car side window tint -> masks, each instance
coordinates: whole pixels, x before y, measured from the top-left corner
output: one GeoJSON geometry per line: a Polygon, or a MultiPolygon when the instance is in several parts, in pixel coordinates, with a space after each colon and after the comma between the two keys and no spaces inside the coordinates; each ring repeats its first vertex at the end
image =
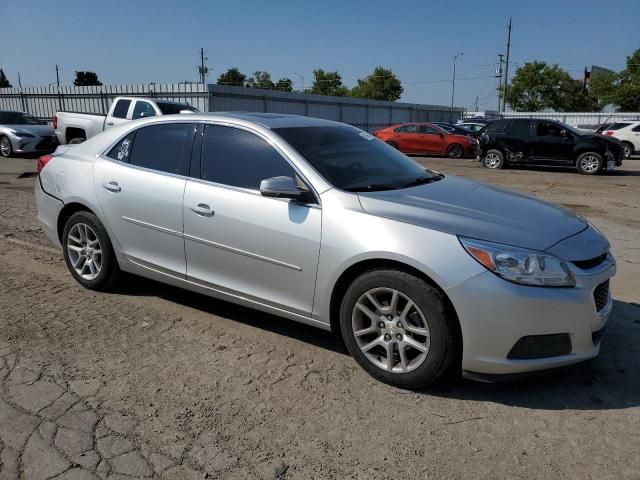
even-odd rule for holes
{"type": "Polygon", "coordinates": [[[419,128],[420,133],[425,134],[435,134],[439,133],[436,129],[430,126],[425,125],[421,125],[419,128]]]}
{"type": "Polygon", "coordinates": [[[111,115],[116,118],[126,118],[129,107],[131,103],[131,100],[122,99],[117,101],[117,102],[111,115]]]}
{"type": "Polygon", "coordinates": [[[507,122],[503,120],[497,120],[488,124],[485,128],[485,133],[495,134],[498,133],[502,133],[507,122]]]}
{"type": "Polygon", "coordinates": [[[138,118],[154,116],[156,115],[155,111],[153,107],[149,102],[137,100],[135,105],[132,116],[132,120],[138,119],[138,118]]]}
{"type": "Polygon", "coordinates": [[[510,134],[512,135],[522,137],[527,137],[531,135],[531,123],[528,121],[511,121],[510,134]]]}
{"type": "Polygon", "coordinates": [[[147,126],[137,130],[130,157],[130,163],[133,165],[174,174],[184,174],[184,161],[186,152],[190,149],[196,125],[189,123],[171,123],[147,126]]]}
{"type": "Polygon", "coordinates": [[[634,132],[640,132],[640,125],[638,125],[636,126],[631,130],[634,132]]]}
{"type": "Polygon", "coordinates": [[[130,156],[132,148],[133,141],[135,137],[136,132],[134,131],[122,139],[109,151],[107,155],[108,157],[121,162],[129,163],[130,156]]]}
{"type": "Polygon", "coordinates": [[[537,136],[549,136],[560,137],[563,129],[558,125],[554,123],[548,122],[538,122],[536,128],[536,132],[537,136]]]}
{"type": "Polygon", "coordinates": [[[236,128],[216,125],[206,125],[203,139],[201,161],[201,179],[236,187],[258,190],[262,180],[278,176],[296,177],[295,170],[271,145],[258,136],[248,131],[236,128]]]}

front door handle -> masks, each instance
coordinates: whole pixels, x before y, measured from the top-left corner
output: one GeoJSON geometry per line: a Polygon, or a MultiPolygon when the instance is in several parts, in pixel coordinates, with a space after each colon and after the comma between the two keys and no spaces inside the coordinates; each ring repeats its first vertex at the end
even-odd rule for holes
{"type": "Polygon", "coordinates": [[[107,190],[116,193],[121,191],[121,188],[118,183],[114,181],[109,181],[111,182],[106,182],[101,186],[107,190]]]}
{"type": "Polygon", "coordinates": [[[214,215],[214,213],[212,209],[207,205],[203,203],[199,203],[198,205],[190,207],[190,210],[201,216],[210,217],[214,215]]]}

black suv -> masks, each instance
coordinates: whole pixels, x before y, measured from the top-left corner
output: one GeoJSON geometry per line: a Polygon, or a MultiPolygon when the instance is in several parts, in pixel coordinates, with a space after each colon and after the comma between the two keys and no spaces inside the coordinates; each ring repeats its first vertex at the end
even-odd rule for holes
{"type": "Polygon", "coordinates": [[[600,135],[587,133],[565,124],[551,120],[539,119],[518,119],[496,120],[480,131],[477,155],[485,167],[495,169],[504,167],[510,164],[546,165],[561,166],[575,166],[580,173],[593,175],[622,164],[624,153],[622,144],[616,139],[600,135]]]}

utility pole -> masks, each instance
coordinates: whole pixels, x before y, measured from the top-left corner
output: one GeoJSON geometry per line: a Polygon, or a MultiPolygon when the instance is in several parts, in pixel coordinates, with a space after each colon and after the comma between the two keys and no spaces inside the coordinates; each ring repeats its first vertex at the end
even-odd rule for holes
{"type": "Polygon", "coordinates": [[[455,87],[456,65],[456,59],[460,56],[465,55],[463,54],[465,53],[461,52],[460,53],[454,56],[453,59],[453,70],[452,85],[451,106],[451,122],[453,122],[454,110],[454,103],[455,87]]]}
{"type": "Polygon", "coordinates": [[[56,82],[58,89],[60,86],[59,69],[58,65],[56,63],[55,67],[56,73],[56,82]]]}
{"type": "Polygon", "coordinates": [[[506,57],[505,68],[504,91],[504,97],[502,104],[502,112],[506,111],[506,95],[508,87],[508,81],[510,57],[511,36],[512,26],[512,18],[510,17],[509,19],[507,37],[507,42],[506,57]]]}
{"type": "Polygon", "coordinates": [[[20,72],[18,72],[18,84],[20,89],[22,89],[21,78],[20,72]]]}
{"type": "Polygon", "coordinates": [[[502,105],[502,101],[504,96],[502,79],[503,81],[503,70],[502,68],[503,64],[503,60],[504,54],[498,54],[499,59],[498,66],[496,69],[496,73],[495,77],[499,79],[498,90],[498,113],[501,113],[502,105]]]}
{"type": "Polygon", "coordinates": [[[478,106],[479,98],[480,97],[476,96],[475,103],[475,110],[474,110],[477,114],[478,110],[478,106]]]}
{"type": "Polygon", "coordinates": [[[198,68],[200,79],[200,83],[205,84],[206,76],[207,75],[209,71],[208,67],[205,66],[205,61],[208,60],[208,57],[205,57],[203,48],[201,48],[200,51],[200,65],[198,68]]]}

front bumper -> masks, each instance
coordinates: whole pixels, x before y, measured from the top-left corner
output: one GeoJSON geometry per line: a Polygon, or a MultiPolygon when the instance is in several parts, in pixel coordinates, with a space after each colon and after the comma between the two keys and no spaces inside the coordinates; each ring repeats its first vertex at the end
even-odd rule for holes
{"type": "Polygon", "coordinates": [[[598,356],[602,330],[606,325],[612,309],[612,298],[607,284],[605,302],[600,298],[598,312],[594,291],[615,274],[615,263],[611,257],[600,266],[586,273],[575,268],[577,286],[573,288],[550,288],[519,285],[507,281],[487,271],[469,279],[447,291],[459,317],[463,339],[463,352],[462,369],[469,375],[511,375],[565,366],[598,356]],[[567,333],[571,341],[570,352],[562,355],[522,359],[508,358],[512,348],[524,337],[567,333]]]}
{"type": "Polygon", "coordinates": [[[50,153],[54,151],[59,144],[57,137],[53,135],[51,136],[19,137],[13,136],[10,139],[14,153],[50,153]]]}

